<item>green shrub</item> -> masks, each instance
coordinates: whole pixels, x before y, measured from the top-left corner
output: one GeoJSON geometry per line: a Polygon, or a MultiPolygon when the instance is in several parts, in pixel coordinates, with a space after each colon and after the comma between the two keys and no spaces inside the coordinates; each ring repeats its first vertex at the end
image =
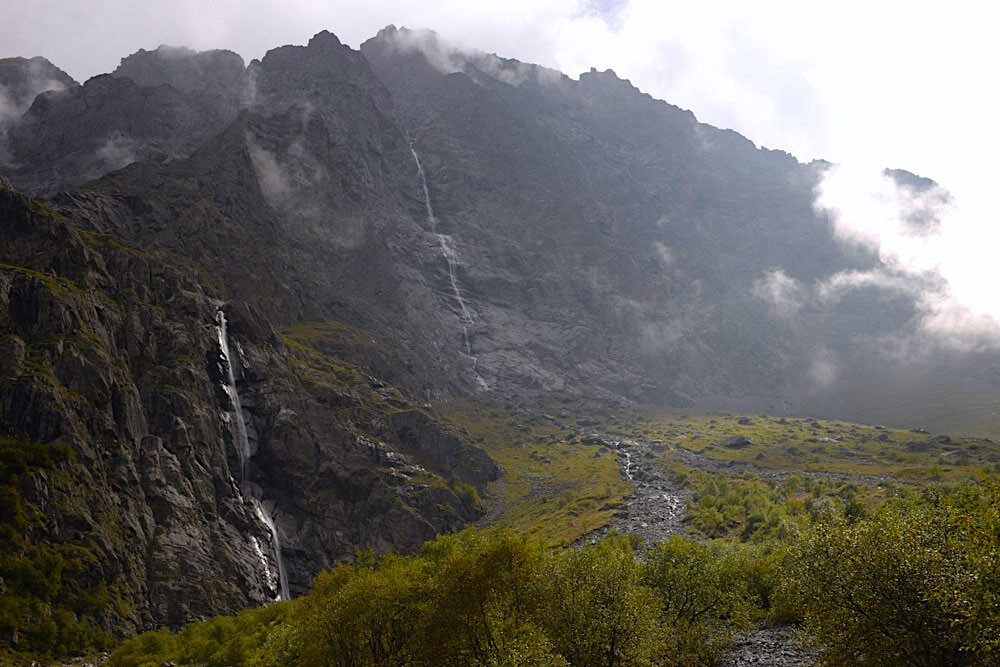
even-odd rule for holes
{"type": "Polygon", "coordinates": [[[807,625],[823,648],[826,659],[835,664],[886,664],[929,665],[995,664],[1000,624],[1000,567],[997,563],[1000,543],[1000,491],[995,480],[986,480],[983,485],[921,503],[900,503],[880,509],[866,519],[853,522],[847,518],[828,521],[797,545],[791,555],[790,582],[804,609],[807,625]]]}

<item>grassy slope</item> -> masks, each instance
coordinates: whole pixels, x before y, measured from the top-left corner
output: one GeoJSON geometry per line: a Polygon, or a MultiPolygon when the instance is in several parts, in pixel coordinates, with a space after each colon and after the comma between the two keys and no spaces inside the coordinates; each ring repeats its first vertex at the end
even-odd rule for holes
{"type": "Polygon", "coordinates": [[[609,522],[613,508],[631,489],[631,485],[621,478],[619,466],[612,452],[602,445],[588,443],[574,430],[548,419],[490,404],[460,401],[438,408],[445,419],[468,432],[506,471],[501,479],[491,485],[488,501],[492,510],[485,523],[497,524],[540,537],[554,544],[565,544],[609,522]]]}
{"type": "Polygon", "coordinates": [[[950,442],[934,442],[936,435],[907,429],[896,429],[830,420],[707,413],[659,411],[633,422],[619,424],[617,428],[628,435],[664,440],[718,460],[752,463],[761,468],[803,472],[845,473],[855,475],[887,476],[898,480],[932,481],[962,477],[980,470],[1000,472],[1000,445],[986,437],[949,437],[950,442]],[[725,439],[742,434],[752,442],[750,446],[731,448],[721,444],[725,439]]]}

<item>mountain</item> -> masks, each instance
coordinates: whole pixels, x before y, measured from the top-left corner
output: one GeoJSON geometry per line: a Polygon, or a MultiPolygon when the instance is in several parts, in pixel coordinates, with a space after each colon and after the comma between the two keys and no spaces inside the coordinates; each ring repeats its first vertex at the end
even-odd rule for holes
{"type": "MultiPolygon", "coordinates": [[[[826,163],[804,164],[647,95],[611,71],[582,73],[578,81],[539,66],[450,48],[436,34],[389,27],[354,51],[323,31],[303,46],[279,47],[247,65],[232,52],[162,47],[128,56],[114,72],[77,84],[45,61],[0,60],[8,123],[0,144],[0,170],[10,181],[0,193],[1,427],[11,441],[68,447],[72,455],[24,470],[12,486],[31,519],[16,530],[20,541],[86,549],[77,581],[88,590],[105,584],[112,600],[85,613],[95,625],[123,633],[241,608],[305,589],[316,572],[353,557],[357,548],[411,551],[433,535],[482,518],[488,485],[505,474],[479,441],[442,414],[441,405],[494,404],[536,408],[541,401],[812,412],[901,422],[931,405],[944,416],[968,408],[961,397],[1000,394],[996,358],[985,354],[952,355],[906,366],[884,353],[885,340],[912,328],[918,308],[912,296],[869,284],[829,302],[796,298],[796,290],[881,266],[875,253],[843,244],[812,203],[826,163]],[[902,408],[891,399],[897,385],[908,391],[902,408]],[[941,401],[939,387],[959,388],[941,401]]],[[[913,188],[931,186],[909,172],[893,171],[896,181],[913,188]]]]}

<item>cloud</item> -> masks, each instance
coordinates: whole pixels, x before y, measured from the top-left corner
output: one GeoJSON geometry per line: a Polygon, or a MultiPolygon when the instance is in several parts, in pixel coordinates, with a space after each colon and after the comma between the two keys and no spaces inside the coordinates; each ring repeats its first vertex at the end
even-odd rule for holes
{"type": "Polygon", "coordinates": [[[6,86],[0,85],[0,132],[2,132],[20,118],[30,107],[35,98],[43,92],[64,90],[66,86],[60,81],[50,78],[46,68],[42,61],[33,60],[28,63],[26,70],[26,79],[22,90],[16,91],[6,86]]]}
{"type": "Polygon", "coordinates": [[[884,270],[878,270],[864,271],[842,271],[834,274],[816,283],[813,287],[813,295],[818,302],[823,305],[832,305],[841,300],[846,293],[867,288],[876,288],[884,290],[915,294],[919,291],[919,287],[922,283],[897,275],[893,275],[884,270]]]}
{"type": "MultiPolygon", "coordinates": [[[[251,133],[247,131],[245,138],[249,154],[265,199],[293,233],[301,229],[309,229],[309,237],[314,242],[317,237],[333,246],[343,249],[354,249],[364,242],[367,232],[367,224],[363,216],[346,211],[335,203],[336,195],[331,193],[337,186],[324,164],[312,154],[300,136],[295,138],[287,144],[269,149],[262,146],[251,133]]],[[[304,119],[310,113],[309,109],[297,107],[304,119]]]]}
{"type": "Polygon", "coordinates": [[[674,252],[669,246],[659,241],[654,241],[652,246],[657,258],[661,261],[664,268],[670,268],[676,262],[676,258],[674,252]]]}
{"type": "Polygon", "coordinates": [[[988,3],[954,4],[946,7],[893,0],[877,3],[848,2],[821,6],[787,0],[686,3],[651,0],[512,0],[502,3],[459,3],[452,0],[349,2],[345,0],[218,0],[209,4],[192,0],[161,0],[154,11],[130,0],[93,0],[87,3],[56,3],[51,0],[7,0],[0,41],[9,55],[45,55],[80,80],[113,69],[123,55],[164,43],[183,44],[197,49],[228,48],[250,60],[281,44],[302,44],[321,29],[329,29],[355,48],[387,24],[432,29],[464,51],[476,49],[539,64],[574,75],[592,68],[614,70],[654,96],[693,110],[702,121],[738,130],[759,145],[785,149],[804,160],[818,157],[841,163],[892,164],[935,176],[955,193],[978,185],[990,189],[991,156],[1000,152],[1000,99],[989,85],[1000,46],[992,34],[1000,9],[988,3]]]}
{"type": "Polygon", "coordinates": [[[806,375],[809,391],[820,392],[829,390],[837,380],[839,373],[839,369],[833,354],[829,349],[824,348],[819,350],[811,361],[807,370],[806,375]]]}
{"type": "Polygon", "coordinates": [[[138,160],[136,151],[138,146],[135,141],[119,132],[112,132],[104,143],[94,152],[98,162],[94,169],[102,174],[120,169],[138,160]]]}
{"type": "Polygon", "coordinates": [[[786,275],[782,269],[776,268],[765,273],[764,277],[755,281],[752,287],[753,295],[766,302],[773,312],[780,317],[789,318],[795,315],[805,304],[809,296],[807,288],[800,282],[786,275]]]}
{"type": "Polygon", "coordinates": [[[976,199],[962,200],[933,184],[920,188],[900,183],[884,170],[836,166],[828,169],[817,186],[814,205],[817,211],[829,216],[837,236],[845,243],[859,244],[877,251],[882,267],[876,271],[839,274],[828,279],[818,290],[820,298],[830,299],[847,289],[874,286],[912,293],[921,314],[920,324],[924,332],[936,336],[942,344],[958,349],[1000,348],[1000,294],[990,277],[997,260],[1000,232],[995,222],[994,204],[978,205],[976,199]]]}
{"type": "Polygon", "coordinates": [[[447,41],[433,31],[422,29],[414,30],[404,29],[381,33],[394,48],[403,52],[420,51],[433,67],[443,73],[463,72],[479,83],[479,72],[512,86],[519,86],[530,81],[542,84],[556,83],[563,76],[560,72],[511,59],[506,59],[475,49],[461,47],[447,41]]]}

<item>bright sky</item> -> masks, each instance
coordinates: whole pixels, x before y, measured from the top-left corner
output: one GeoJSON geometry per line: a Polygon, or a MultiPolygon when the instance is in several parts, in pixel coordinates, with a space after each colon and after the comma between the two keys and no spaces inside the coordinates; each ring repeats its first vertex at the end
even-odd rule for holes
{"type": "MultiPolygon", "coordinates": [[[[995,71],[1000,59],[1000,41],[995,38],[1000,6],[987,2],[855,1],[824,3],[797,0],[710,2],[649,0],[507,0],[498,4],[465,0],[283,0],[156,0],[4,0],[0,25],[0,55],[45,56],[79,80],[113,69],[123,55],[163,43],[200,49],[231,48],[248,60],[262,56],[268,48],[288,43],[303,44],[320,29],[329,29],[354,48],[386,24],[435,30],[452,43],[558,69],[574,77],[592,67],[612,69],[652,95],[693,111],[701,121],[737,130],[760,145],[787,150],[803,161],[818,157],[864,169],[874,178],[882,166],[902,168],[937,180],[957,196],[961,230],[946,233],[945,245],[927,244],[921,268],[944,266],[971,293],[963,300],[1000,319],[1000,298],[986,293],[979,273],[993,270],[993,248],[1000,248],[1000,227],[993,212],[992,156],[1000,154],[1000,100],[995,71]]],[[[855,182],[855,190],[833,189],[843,197],[879,197],[880,184],[855,182]]],[[[876,207],[830,200],[825,203],[868,216],[876,207]]],[[[880,236],[874,242],[891,243],[896,235],[880,236]]],[[[854,219],[850,228],[867,226],[865,219],[854,219]]]]}

